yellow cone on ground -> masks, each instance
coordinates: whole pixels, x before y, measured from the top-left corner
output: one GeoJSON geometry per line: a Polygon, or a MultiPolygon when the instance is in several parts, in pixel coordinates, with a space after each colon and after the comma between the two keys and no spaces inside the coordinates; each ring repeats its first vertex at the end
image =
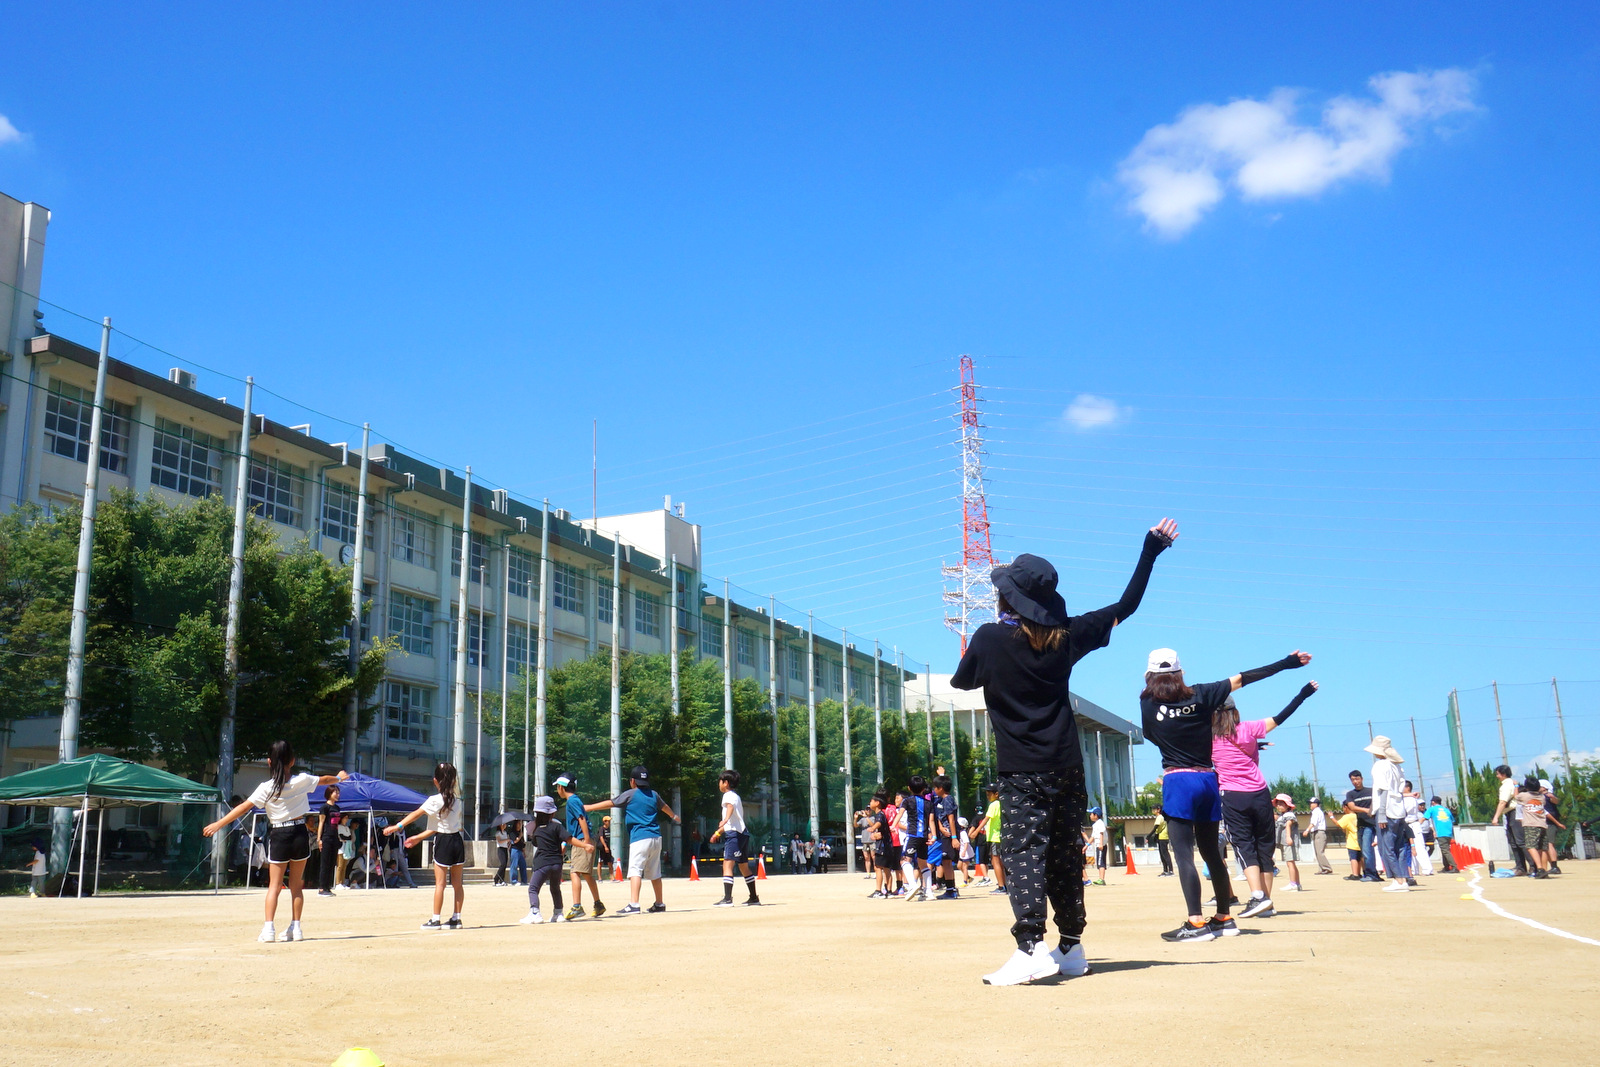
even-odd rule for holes
{"type": "Polygon", "coordinates": [[[384,1063],[378,1055],[371,1050],[363,1047],[355,1047],[348,1049],[335,1060],[331,1067],[384,1067],[384,1063]]]}
{"type": "Polygon", "coordinates": [[[1462,894],[1459,899],[1466,900],[1474,900],[1474,895],[1470,894],[1462,894]]]}

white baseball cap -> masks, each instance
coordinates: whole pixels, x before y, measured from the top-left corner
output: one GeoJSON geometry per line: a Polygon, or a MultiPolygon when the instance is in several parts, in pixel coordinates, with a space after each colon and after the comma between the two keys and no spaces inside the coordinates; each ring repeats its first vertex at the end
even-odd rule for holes
{"type": "Polygon", "coordinates": [[[1161,648],[1152,651],[1149,655],[1147,673],[1173,673],[1180,672],[1182,668],[1178,655],[1175,651],[1169,648],[1161,648]]]}

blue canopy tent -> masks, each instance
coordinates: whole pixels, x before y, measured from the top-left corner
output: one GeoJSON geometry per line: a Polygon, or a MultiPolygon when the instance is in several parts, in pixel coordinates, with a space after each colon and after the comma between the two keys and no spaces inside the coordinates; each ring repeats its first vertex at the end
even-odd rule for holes
{"type": "MultiPolygon", "coordinates": [[[[408,813],[422,806],[427,798],[422,794],[403,786],[356,772],[351,774],[337,786],[340,793],[336,808],[342,813],[408,813]]],[[[326,790],[332,786],[319,786],[309,794],[309,803],[314,811],[326,802],[326,790]]],[[[370,861],[373,844],[373,819],[366,820],[368,856],[368,888],[371,884],[370,861]]],[[[257,809],[255,818],[263,814],[257,809]]]]}

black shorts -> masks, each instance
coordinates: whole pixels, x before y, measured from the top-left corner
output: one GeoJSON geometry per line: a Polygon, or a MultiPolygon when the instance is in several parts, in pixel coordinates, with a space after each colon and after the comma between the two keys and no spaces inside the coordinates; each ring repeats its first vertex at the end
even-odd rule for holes
{"type": "Polygon", "coordinates": [[[950,837],[940,835],[939,840],[942,856],[942,864],[954,865],[959,856],[959,843],[950,837]]]}
{"type": "Polygon", "coordinates": [[[871,851],[874,866],[887,868],[891,864],[890,853],[890,846],[880,842],[875,842],[871,851]]]}
{"type": "Polygon", "coordinates": [[[749,850],[749,834],[742,832],[725,832],[723,856],[725,861],[742,862],[747,858],[749,850]]]}
{"type": "Polygon", "coordinates": [[[926,863],[928,854],[928,843],[925,837],[910,837],[902,837],[901,854],[901,860],[906,861],[926,863]]]}
{"type": "Polygon", "coordinates": [[[435,866],[449,868],[463,865],[465,857],[464,841],[460,832],[436,834],[434,840],[433,861],[435,866]]]}
{"type": "Polygon", "coordinates": [[[306,861],[310,854],[310,837],[304,822],[298,822],[293,824],[280,826],[271,826],[268,837],[268,863],[283,864],[306,861]]]}
{"type": "Polygon", "coordinates": [[[1105,868],[1108,866],[1107,859],[1107,850],[1104,846],[1094,849],[1095,857],[1094,865],[1098,868],[1105,868]]]}
{"type": "Polygon", "coordinates": [[[1232,844],[1243,866],[1270,869],[1273,865],[1273,859],[1276,842],[1275,817],[1269,797],[1269,789],[1263,789],[1247,792],[1233,791],[1223,792],[1221,799],[1224,821],[1232,844]]]}

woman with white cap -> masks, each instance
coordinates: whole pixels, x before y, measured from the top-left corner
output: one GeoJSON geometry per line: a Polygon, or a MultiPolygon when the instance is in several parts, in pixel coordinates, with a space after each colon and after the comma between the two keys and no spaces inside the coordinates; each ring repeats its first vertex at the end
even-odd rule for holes
{"type": "Polygon", "coordinates": [[[1297,650],[1279,661],[1214,682],[1190,686],[1185,683],[1181,663],[1175,650],[1163,648],[1150,652],[1140,701],[1143,732],[1161,755],[1163,771],[1161,809],[1166,818],[1180,884],[1188,911],[1187,923],[1161,936],[1167,941],[1198,942],[1239,933],[1230,912],[1232,896],[1227,870],[1218,846],[1218,827],[1223,815],[1218,775],[1214,767],[1213,716],[1236,689],[1287,669],[1303,667],[1312,656],[1297,650]],[[1192,857],[1197,848],[1206,864],[1216,893],[1216,914],[1208,921],[1202,914],[1200,882],[1192,857]]]}
{"type": "Polygon", "coordinates": [[[1386,892],[1408,892],[1409,868],[1401,859],[1402,845],[1411,833],[1405,819],[1405,783],[1400,767],[1404,761],[1387,736],[1377,734],[1363,750],[1377,757],[1371,771],[1372,813],[1378,824],[1380,855],[1392,883],[1384,887],[1386,892]]]}
{"type": "Polygon", "coordinates": [[[1079,976],[1090,970],[1080,941],[1085,925],[1080,827],[1088,802],[1083,759],[1068,686],[1073,665],[1087,654],[1108,644],[1114,627],[1137,610],[1156,558],[1177,537],[1176,523],[1166,518],[1147,533],[1137,566],[1119,602],[1078,616],[1068,616],[1053,565],[1029,553],[992,572],[1000,620],[977,629],[950,683],[961,690],[983,689],[996,744],[1001,812],[1001,850],[1015,921],[1011,929],[1017,949],[1002,967],[982,979],[988,985],[1016,985],[1055,975],[1079,976]],[[1046,901],[1052,906],[1060,943],[1052,950],[1046,941],[1046,901]]]}

